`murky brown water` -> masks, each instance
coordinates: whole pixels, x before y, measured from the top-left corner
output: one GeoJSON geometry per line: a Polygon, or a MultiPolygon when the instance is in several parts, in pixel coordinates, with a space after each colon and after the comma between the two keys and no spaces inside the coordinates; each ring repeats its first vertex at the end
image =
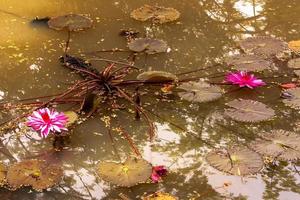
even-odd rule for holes
{"type": "MultiPolygon", "coordinates": [[[[207,66],[214,62],[218,62],[236,49],[236,41],[249,36],[267,34],[275,36],[287,41],[300,39],[300,0],[205,0],[150,0],[75,0],[71,1],[57,0],[0,0],[0,82],[1,98],[7,100],[58,93],[67,87],[76,76],[60,65],[57,59],[63,54],[62,46],[67,36],[67,33],[51,30],[44,26],[32,25],[29,20],[36,17],[55,16],[70,13],[88,14],[95,22],[93,29],[72,35],[70,54],[91,58],[84,53],[102,49],[126,48],[126,40],[118,35],[121,29],[135,28],[144,35],[165,40],[173,50],[169,53],[145,57],[141,55],[137,57],[136,65],[148,69],[155,69],[178,73],[207,66]],[[139,22],[130,18],[130,12],[146,3],[175,8],[182,13],[178,22],[153,27],[150,23],[139,22]]],[[[299,162],[291,163],[282,162],[274,169],[264,169],[260,175],[244,178],[226,175],[210,167],[203,158],[210,148],[199,139],[171,125],[170,121],[198,135],[202,138],[217,146],[247,141],[242,140],[244,135],[250,136],[262,130],[269,130],[273,128],[281,128],[292,130],[298,116],[278,101],[279,89],[269,87],[257,90],[260,96],[253,92],[237,92],[213,103],[195,104],[179,101],[178,97],[170,95],[168,99],[160,95],[147,95],[142,99],[145,106],[168,121],[152,117],[156,122],[158,136],[153,144],[149,143],[146,123],[134,121],[134,116],[126,110],[114,113],[118,116],[115,122],[122,125],[132,136],[142,153],[144,158],[156,165],[165,165],[170,167],[170,174],[160,184],[142,184],[129,189],[112,186],[98,178],[95,173],[96,165],[102,160],[117,160],[103,122],[96,117],[77,127],[71,139],[68,150],[54,155],[47,153],[51,146],[51,139],[42,140],[31,132],[36,140],[30,140],[23,136],[8,134],[2,137],[2,142],[12,156],[1,154],[0,159],[7,163],[13,162],[13,157],[18,160],[35,157],[44,152],[42,157],[64,165],[65,180],[58,186],[48,191],[40,193],[25,189],[12,192],[4,189],[0,190],[0,199],[18,199],[22,200],[45,199],[120,199],[119,194],[123,193],[131,199],[137,199],[144,194],[159,190],[171,193],[182,199],[249,199],[253,200],[266,199],[300,200],[300,189],[299,162]],[[237,97],[246,97],[262,101],[276,109],[277,117],[271,122],[253,125],[237,123],[223,117],[224,102],[237,97]],[[230,183],[228,187],[222,187],[224,183],[230,183]]],[[[128,144],[121,136],[116,136],[118,149],[123,157],[132,153],[128,144]]],[[[99,53],[99,56],[116,60],[125,60],[130,53],[99,53]]],[[[205,76],[226,70],[223,66],[203,71],[197,74],[205,76]]],[[[101,69],[106,65],[97,61],[96,65],[101,69]]],[[[103,111],[100,116],[111,114],[103,111]]]]}

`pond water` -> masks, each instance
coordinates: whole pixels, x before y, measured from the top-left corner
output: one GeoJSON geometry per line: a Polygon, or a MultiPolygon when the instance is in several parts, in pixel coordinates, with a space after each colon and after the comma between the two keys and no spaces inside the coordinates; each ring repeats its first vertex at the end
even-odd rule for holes
{"type": "MultiPolygon", "coordinates": [[[[266,166],[259,174],[244,177],[229,175],[215,169],[207,163],[205,156],[214,147],[224,147],[236,144],[246,145],[255,138],[258,133],[275,129],[298,131],[299,113],[283,104],[280,98],[281,89],[273,83],[291,82],[291,75],[273,77],[270,71],[258,74],[267,82],[267,86],[253,90],[244,89],[226,93],[221,99],[207,103],[193,103],[182,100],[175,94],[163,94],[158,87],[146,87],[141,89],[142,106],[151,112],[150,116],[156,127],[156,137],[150,143],[147,122],[134,120],[134,107],[124,100],[119,101],[127,107],[122,110],[109,110],[106,103],[94,117],[76,126],[64,151],[56,152],[52,150],[52,138],[42,139],[34,132],[23,133],[11,132],[1,135],[0,160],[7,165],[22,160],[32,158],[44,159],[64,167],[64,180],[56,186],[43,192],[36,192],[29,188],[25,188],[11,191],[4,188],[0,190],[0,199],[32,200],[77,199],[139,199],[144,195],[159,191],[169,192],[180,199],[247,199],[254,200],[265,199],[300,200],[300,161],[278,161],[275,166],[266,166]],[[170,172],[159,184],[147,183],[128,188],[114,186],[98,177],[96,173],[98,163],[102,161],[118,161],[105,124],[102,120],[104,116],[111,117],[111,124],[114,128],[123,127],[131,137],[144,158],[154,165],[166,165],[170,172]],[[234,121],[224,115],[225,103],[237,98],[252,99],[262,102],[275,109],[276,115],[272,120],[261,123],[243,123],[234,121]]],[[[153,37],[167,41],[171,52],[152,55],[138,54],[134,64],[144,70],[160,70],[177,74],[210,66],[215,63],[222,63],[225,58],[239,51],[237,42],[251,36],[270,35],[288,42],[300,39],[300,0],[177,0],[74,0],[70,1],[58,0],[0,0],[0,93],[2,101],[15,101],[21,99],[60,93],[80,77],[61,65],[57,59],[62,55],[67,32],[51,30],[46,25],[30,23],[36,17],[52,17],[71,13],[86,14],[94,21],[93,28],[82,32],[72,33],[69,54],[88,59],[94,57],[125,61],[131,52],[106,52],[90,53],[98,50],[118,48],[127,50],[127,41],[118,34],[123,29],[137,29],[142,37],[153,37]],[[181,14],[178,21],[155,26],[150,22],[140,22],[130,18],[130,11],[147,4],[176,8],[181,14]]],[[[225,72],[230,71],[230,67],[222,64],[181,77],[188,78],[192,76],[210,77],[212,82],[222,82],[225,72]]],[[[134,154],[126,139],[117,132],[113,132],[118,153],[122,159],[134,154]]],[[[91,61],[100,70],[107,66],[107,62],[91,61]]],[[[285,73],[285,67],[276,71],[276,75],[285,73]]],[[[1,121],[8,120],[4,114],[1,121]]],[[[132,79],[139,73],[133,73],[132,79]]],[[[230,86],[221,86],[228,90],[230,86]]],[[[131,87],[128,92],[135,92],[131,87]]]]}

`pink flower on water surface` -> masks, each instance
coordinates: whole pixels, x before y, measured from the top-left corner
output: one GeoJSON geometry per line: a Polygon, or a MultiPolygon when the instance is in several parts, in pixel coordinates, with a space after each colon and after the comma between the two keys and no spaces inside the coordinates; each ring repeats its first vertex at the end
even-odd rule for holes
{"type": "Polygon", "coordinates": [[[46,137],[49,135],[50,131],[53,132],[60,132],[63,130],[67,130],[65,126],[68,120],[68,118],[64,113],[60,113],[54,110],[54,109],[43,108],[36,111],[34,111],[32,115],[28,117],[27,126],[32,127],[35,131],[39,131],[41,135],[41,137],[46,137]]]}
{"type": "Polygon", "coordinates": [[[152,168],[152,172],[151,177],[152,182],[156,183],[160,181],[162,179],[160,178],[166,175],[168,171],[165,166],[155,166],[152,168]]]}
{"type": "Polygon", "coordinates": [[[230,83],[234,85],[238,85],[241,87],[247,87],[251,89],[253,89],[253,88],[266,85],[261,79],[257,79],[253,74],[247,74],[249,73],[242,71],[238,71],[240,72],[232,73],[227,74],[226,78],[226,82],[230,83]]]}

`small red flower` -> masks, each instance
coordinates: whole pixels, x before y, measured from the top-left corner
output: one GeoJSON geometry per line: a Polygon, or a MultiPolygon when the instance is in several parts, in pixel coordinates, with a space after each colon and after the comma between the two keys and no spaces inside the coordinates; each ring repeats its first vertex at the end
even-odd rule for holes
{"type": "Polygon", "coordinates": [[[167,176],[165,175],[168,173],[168,169],[167,171],[166,167],[161,165],[162,166],[154,166],[152,169],[151,179],[153,183],[156,183],[160,181],[163,176],[167,176]]]}

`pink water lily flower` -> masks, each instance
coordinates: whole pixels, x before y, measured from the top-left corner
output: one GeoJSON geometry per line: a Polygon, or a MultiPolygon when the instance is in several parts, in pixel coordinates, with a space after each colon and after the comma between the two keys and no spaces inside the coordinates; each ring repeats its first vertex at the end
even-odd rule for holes
{"type": "Polygon", "coordinates": [[[232,73],[227,74],[226,78],[226,82],[234,85],[238,85],[241,87],[247,87],[251,89],[253,89],[253,88],[266,85],[261,79],[257,79],[253,74],[249,74],[249,73],[242,71],[238,71],[240,72],[232,73]]]}
{"type": "Polygon", "coordinates": [[[153,183],[156,183],[160,181],[162,179],[160,178],[166,175],[168,171],[165,166],[154,166],[152,169],[151,179],[153,183]]]}
{"type": "Polygon", "coordinates": [[[39,131],[41,135],[41,137],[46,138],[49,134],[51,132],[60,132],[63,130],[67,130],[65,126],[68,120],[68,118],[63,112],[59,113],[53,109],[43,108],[40,109],[36,111],[34,111],[32,115],[28,117],[27,126],[32,127],[35,131],[39,131]]]}

